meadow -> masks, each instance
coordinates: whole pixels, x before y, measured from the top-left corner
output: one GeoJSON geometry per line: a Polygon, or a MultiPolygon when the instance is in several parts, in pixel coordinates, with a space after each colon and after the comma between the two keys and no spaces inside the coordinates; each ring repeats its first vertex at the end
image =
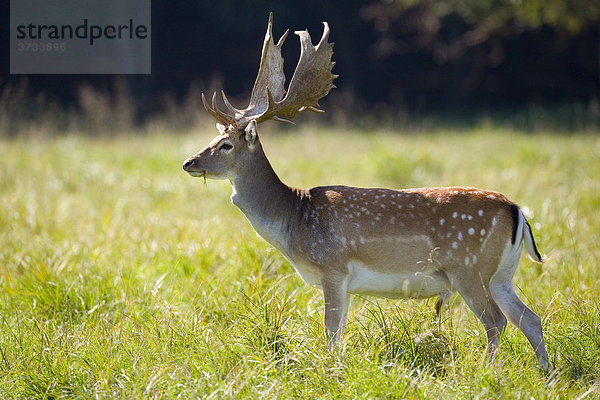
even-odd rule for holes
{"type": "Polygon", "coordinates": [[[550,258],[542,267],[523,257],[514,281],[518,295],[541,317],[553,371],[546,375],[537,365],[532,348],[518,329],[509,324],[503,335],[495,363],[489,366],[484,358],[485,341],[484,329],[457,294],[453,296],[438,320],[433,311],[434,300],[392,300],[355,296],[352,302],[347,332],[337,352],[328,353],[323,330],[323,302],[321,292],[304,284],[283,256],[256,235],[242,213],[229,202],[231,188],[226,181],[206,181],[188,176],[180,167],[183,160],[206,145],[217,131],[208,126],[174,134],[158,131],[100,137],[74,135],[0,138],[0,399],[42,398],[248,398],[569,399],[600,398],[600,135],[596,132],[559,134],[551,132],[524,133],[489,125],[464,130],[439,129],[419,134],[389,130],[371,131],[303,125],[277,133],[278,125],[268,125],[261,129],[261,141],[276,171],[285,183],[301,187],[334,184],[399,188],[427,186],[469,185],[501,191],[522,206],[532,225],[540,251],[550,258]]]}

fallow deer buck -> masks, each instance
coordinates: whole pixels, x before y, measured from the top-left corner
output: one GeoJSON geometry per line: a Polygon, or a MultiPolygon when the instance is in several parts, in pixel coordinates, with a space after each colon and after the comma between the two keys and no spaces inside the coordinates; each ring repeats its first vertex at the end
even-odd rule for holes
{"type": "Polygon", "coordinates": [[[235,109],[221,91],[228,112],[219,111],[214,93],[211,107],[202,96],[204,107],[216,120],[219,133],[208,146],[185,161],[182,167],[192,176],[217,179],[228,179],[233,189],[231,200],[244,213],[255,230],[267,241],[284,254],[305,282],[323,289],[325,308],[325,325],[329,345],[333,346],[343,333],[349,307],[349,294],[364,294],[395,298],[426,298],[439,295],[435,308],[437,313],[453,291],[457,291],[484,325],[487,336],[487,355],[491,363],[499,343],[500,335],[509,320],[523,332],[533,347],[542,368],[550,369],[540,318],[521,301],[513,289],[512,279],[517,268],[523,245],[534,262],[544,262],[535,245],[530,225],[517,205],[498,192],[465,187],[427,188],[400,190],[330,186],[301,189],[289,187],[279,179],[265,156],[257,132],[257,123],[271,119],[287,121],[306,109],[321,112],[317,104],[333,87],[333,43],[328,43],[329,27],[325,21],[323,35],[317,46],[313,46],[308,31],[294,32],[300,37],[301,55],[286,92],[281,49],[287,30],[276,45],[273,39],[271,13],[264,42],[259,71],[246,109],[235,109]]]}

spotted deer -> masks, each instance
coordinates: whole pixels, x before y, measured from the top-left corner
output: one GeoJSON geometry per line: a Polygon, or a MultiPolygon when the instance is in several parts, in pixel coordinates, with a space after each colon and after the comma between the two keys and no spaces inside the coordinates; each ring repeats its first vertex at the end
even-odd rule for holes
{"type": "Polygon", "coordinates": [[[202,150],[185,161],[182,167],[192,176],[228,180],[233,187],[231,200],[245,215],[255,230],[286,257],[307,284],[323,289],[325,308],[324,324],[330,348],[341,337],[346,323],[350,294],[372,295],[390,298],[427,298],[439,295],[435,308],[438,314],[443,303],[456,290],[485,327],[487,338],[487,358],[492,361],[508,319],[522,331],[533,347],[542,369],[550,369],[540,318],[521,301],[513,289],[512,280],[518,265],[523,245],[534,262],[542,263],[543,259],[537,249],[530,226],[519,207],[501,193],[467,187],[436,187],[401,190],[328,186],[300,189],[288,186],[279,179],[265,156],[257,131],[257,123],[271,119],[287,121],[306,109],[321,112],[318,103],[333,87],[333,43],[328,43],[329,27],[325,21],[322,39],[314,47],[308,31],[298,31],[302,52],[286,92],[281,49],[288,30],[275,45],[270,14],[258,74],[246,109],[235,109],[221,91],[227,113],[218,109],[214,93],[211,106],[202,94],[203,106],[217,121],[218,135],[202,150]]]}

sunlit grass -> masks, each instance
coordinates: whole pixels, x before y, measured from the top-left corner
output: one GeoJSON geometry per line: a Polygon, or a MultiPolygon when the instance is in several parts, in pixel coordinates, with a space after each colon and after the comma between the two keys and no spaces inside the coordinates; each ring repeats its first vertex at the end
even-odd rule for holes
{"type": "Polygon", "coordinates": [[[533,352],[523,335],[511,325],[505,332],[495,364],[488,366],[484,360],[485,335],[482,327],[459,297],[453,297],[439,320],[434,317],[432,301],[394,301],[363,297],[353,299],[347,334],[336,354],[327,353],[322,330],[323,307],[321,293],[304,285],[284,258],[255,234],[241,213],[229,202],[230,186],[225,182],[195,180],[181,170],[181,161],[205,145],[216,132],[210,129],[172,135],[120,136],[96,139],[72,136],[41,139],[0,139],[0,397],[5,398],[164,398],[179,397],[382,398],[597,398],[600,381],[600,285],[598,272],[600,233],[600,135],[517,134],[494,128],[412,135],[305,127],[297,127],[277,136],[273,125],[266,128],[261,140],[278,174],[288,184],[304,187],[328,184],[393,187],[468,185],[501,191],[520,204],[530,217],[540,249],[551,258],[542,268],[524,258],[516,277],[517,292],[542,318],[551,360],[557,369],[550,377],[538,369],[533,352]]]}

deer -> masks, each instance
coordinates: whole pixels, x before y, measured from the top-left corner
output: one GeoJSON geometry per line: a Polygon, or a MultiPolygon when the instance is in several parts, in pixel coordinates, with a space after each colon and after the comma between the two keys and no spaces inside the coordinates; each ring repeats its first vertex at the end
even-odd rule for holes
{"type": "Polygon", "coordinates": [[[334,87],[333,43],[328,42],[330,31],[328,23],[323,21],[323,35],[315,47],[307,30],[295,32],[300,42],[300,58],[286,91],[281,49],[289,30],[284,33],[276,44],[273,37],[273,16],[271,12],[263,45],[259,69],[246,109],[236,109],[221,90],[221,96],[227,112],[218,109],[214,92],[210,106],[202,93],[203,108],[217,121],[218,134],[205,148],[183,162],[183,169],[193,177],[228,180],[232,187],[231,202],[242,211],[256,232],[284,255],[306,284],[322,289],[324,300],[324,323],[328,348],[333,349],[345,330],[351,294],[380,296],[386,298],[428,298],[438,296],[434,310],[439,316],[443,303],[457,291],[483,325],[487,336],[486,357],[491,364],[498,349],[501,334],[509,321],[520,329],[533,347],[540,367],[549,372],[551,368],[542,331],[541,318],[524,304],[516,294],[512,282],[524,246],[529,257],[536,263],[545,262],[536,246],[531,227],[519,206],[499,192],[468,187],[429,187],[399,190],[342,186],[320,186],[309,189],[294,188],[281,181],[265,155],[257,130],[257,124],[268,120],[289,121],[304,110],[323,112],[318,103],[334,87]]]}

